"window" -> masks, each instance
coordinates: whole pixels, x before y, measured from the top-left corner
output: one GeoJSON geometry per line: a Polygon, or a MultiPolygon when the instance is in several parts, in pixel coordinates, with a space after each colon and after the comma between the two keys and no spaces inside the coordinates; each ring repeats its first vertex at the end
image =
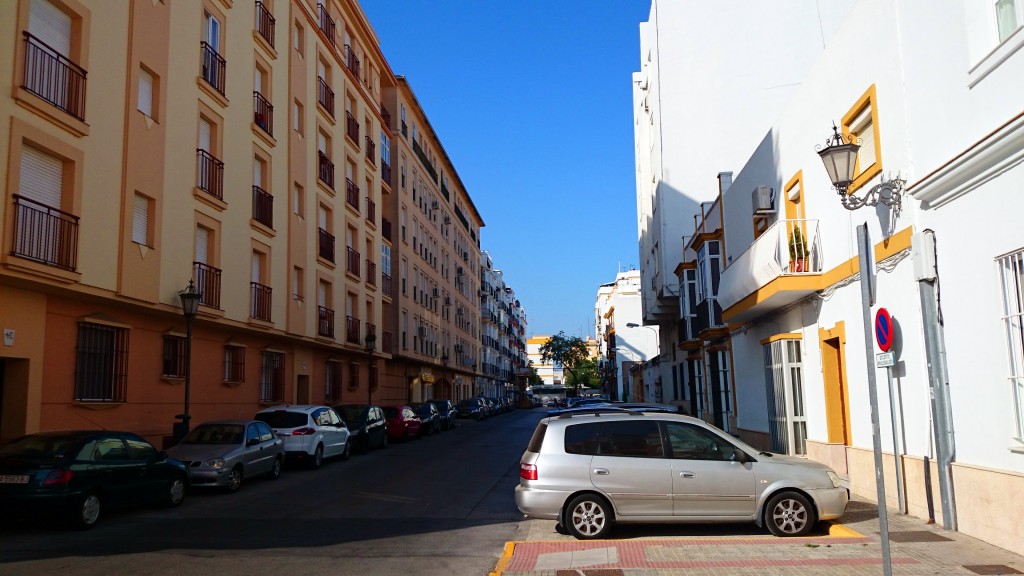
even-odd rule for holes
{"type": "Polygon", "coordinates": [[[292,114],[292,120],[293,130],[301,136],[304,136],[304,106],[297,100],[293,101],[292,114]]]}
{"type": "Polygon", "coordinates": [[[304,188],[300,185],[296,183],[294,185],[292,201],[292,212],[300,218],[304,218],[304,208],[305,204],[304,197],[304,188]]]}
{"type": "Polygon", "coordinates": [[[150,217],[152,200],[141,194],[137,193],[134,196],[132,219],[132,242],[143,245],[152,246],[150,235],[150,217]]]}
{"type": "Polygon", "coordinates": [[[995,0],[995,7],[996,25],[999,42],[1003,42],[1011,36],[1021,25],[1021,9],[1020,0],[995,0]]]}
{"type": "Polygon", "coordinates": [[[24,33],[24,67],[21,88],[79,120],[84,120],[86,91],[86,71],[74,59],[80,55],[79,43],[82,35],[77,29],[86,27],[88,16],[70,13],[48,0],[30,0],[26,29],[24,33]]]}
{"type": "Polygon", "coordinates": [[[802,377],[801,341],[797,339],[777,339],[764,345],[765,380],[768,404],[769,430],[772,451],[781,454],[801,455],[806,454],[806,421],[802,377]]]}
{"type": "Polygon", "coordinates": [[[263,351],[261,355],[260,380],[260,402],[279,402],[283,401],[284,395],[284,354],[279,352],[263,351]]]}
{"type": "Polygon", "coordinates": [[[1016,423],[1016,441],[1024,444],[1024,249],[997,259],[1003,303],[1003,323],[1005,328],[1009,371],[1010,398],[1012,399],[1016,423]]]}
{"type": "Polygon", "coordinates": [[[304,301],[304,283],[303,279],[304,275],[304,270],[300,267],[296,266],[293,268],[292,281],[292,297],[295,301],[300,302],[304,301]]]}
{"type": "Polygon", "coordinates": [[[882,171],[881,146],[879,135],[879,127],[876,102],[876,88],[872,84],[842,119],[842,129],[844,136],[852,136],[861,146],[858,152],[854,182],[848,187],[851,193],[863,186],[876,175],[882,171]]]}
{"type": "Polygon", "coordinates": [[[325,364],[325,403],[330,403],[340,401],[341,397],[342,383],[342,364],[334,360],[328,360],[325,364]]]}
{"type": "Polygon", "coordinates": [[[169,378],[184,378],[186,367],[186,339],[179,336],[169,335],[165,335],[163,339],[163,363],[162,376],[169,378]]]}
{"type": "Polygon", "coordinates": [[[158,86],[156,77],[143,66],[139,71],[138,100],[137,109],[149,118],[155,119],[155,96],[158,92],[158,86]]]}
{"type": "Polygon", "coordinates": [[[224,351],[224,382],[233,383],[240,383],[245,381],[245,348],[240,346],[226,345],[224,351]]]}
{"type": "Polygon", "coordinates": [[[128,329],[89,322],[79,322],[76,350],[75,400],[99,402],[123,402],[126,396],[128,345],[128,329]]]}
{"type": "Polygon", "coordinates": [[[204,11],[203,30],[203,39],[201,43],[201,70],[202,78],[221,95],[225,95],[225,78],[226,60],[221,56],[222,32],[221,23],[217,16],[209,11],[204,11]]]}
{"type": "Polygon", "coordinates": [[[299,54],[300,58],[304,55],[304,29],[298,19],[294,23],[292,31],[293,49],[299,54]]]}
{"type": "Polygon", "coordinates": [[[15,244],[13,253],[25,258],[68,270],[75,270],[77,263],[78,218],[62,211],[65,176],[65,159],[48,153],[29,145],[21,147],[20,172],[15,220],[15,244]]]}
{"type": "Polygon", "coordinates": [[[724,439],[703,428],[693,424],[672,422],[664,423],[671,452],[671,457],[675,459],[725,461],[732,460],[735,455],[735,446],[724,439]]]}
{"type": "Polygon", "coordinates": [[[359,379],[359,365],[353,362],[349,364],[349,372],[350,372],[348,384],[349,389],[352,390],[356,389],[358,387],[359,379]]]}
{"type": "Polygon", "coordinates": [[[253,102],[254,110],[254,123],[268,135],[273,136],[273,123],[272,84],[270,76],[270,65],[257,58],[254,73],[253,102]]]}
{"type": "Polygon", "coordinates": [[[664,449],[658,422],[650,420],[641,421],[620,421],[601,423],[598,445],[599,455],[606,456],[657,458],[664,458],[664,449]]]}

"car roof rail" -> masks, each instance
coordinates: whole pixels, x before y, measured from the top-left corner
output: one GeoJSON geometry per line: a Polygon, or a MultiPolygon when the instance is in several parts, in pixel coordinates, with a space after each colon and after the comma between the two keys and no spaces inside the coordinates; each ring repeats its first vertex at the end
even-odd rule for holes
{"type": "Polygon", "coordinates": [[[617,407],[597,407],[593,408],[572,408],[559,411],[553,411],[552,416],[556,416],[561,419],[570,418],[577,416],[589,415],[600,416],[601,413],[628,413],[629,411],[625,409],[617,407]]]}

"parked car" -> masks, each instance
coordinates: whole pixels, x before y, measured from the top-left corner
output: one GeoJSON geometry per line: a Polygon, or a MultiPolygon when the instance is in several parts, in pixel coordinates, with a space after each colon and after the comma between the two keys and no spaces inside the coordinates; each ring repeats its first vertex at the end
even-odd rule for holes
{"type": "Polygon", "coordinates": [[[67,518],[76,527],[86,529],[95,526],[107,509],[134,505],[159,503],[169,506],[178,506],[183,502],[188,481],[188,470],[182,462],[170,457],[136,434],[125,432],[91,430],[36,433],[18,438],[0,448],[0,507],[6,519],[23,515],[42,519],[67,518]]]}
{"type": "Polygon", "coordinates": [[[374,405],[360,404],[346,404],[333,407],[347,424],[350,434],[350,440],[356,450],[366,452],[373,448],[387,448],[388,440],[386,417],[380,407],[374,405]]]}
{"type": "Polygon", "coordinates": [[[842,517],[850,496],[830,467],[807,459],[761,452],[700,419],[672,413],[616,409],[595,414],[570,412],[540,420],[521,460],[519,485],[515,489],[516,504],[526,516],[553,520],[578,539],[603,538],[616,523],[736,522],[752,521],[778,536],[806,536],[819,521],[842,517]]]}
{"type": "Polygon", "coordinates": [[[411,407],[403,405],[398,406],[386,406],[382,409],[387,420],[387,434],[392,440],[407,441],[412,438],[416,438],[420,436],[421,421],[411,407]]]}
{"type": "Polygon", "coordinates": [[[441,422],[441,430],[447,430],[454,428],[457,415],[457,409],[450,400],[444,400],[435,399],[427,401],[435,405],[438,410],[441,422]]]}
{"type": "Polygon", "coordinates": [[[285,459],[284,440],[276,436],[268,424],[257,420],[221,420],[202,423],[191,430],[179,444],[167,450],[169,455],[185,463],[189,468],[192,486],[209,486],[225,488],[229,493],[236,491],[241,487],[243,480],[261,475],[275,480],[280,476],[285,459]]]}
{"type": "Polygon", "coordinates": [[[441,423],[439,413],[435,405],[429,402],[423,403],[414,403],[411,406],[421,421],[422,425],[420,429],[421,436],[428,436],[441,431],[441,423]]]}
{"type": "Polygon", "coordinates": [[[467,418],[474,419],[478,421],[483,420],[486,416],[485,408],[481,398],[467,398],[459,401],[457,408],[457,416],[460,418],[467,418]]]}
{"type": "Polygon", "coordinates": [[[278,437],[284,440],[284,449],[288,457],[305,462],[310,467],[314,469],[320,468],[325,458],[339,456],[343,459],[348,459],[351,453],[351,445],[349,441],[349,431],[345,423],[332,408],[320,405],[290,405],[270,407],[262,410],[255,415],[255,419],[264,422],[270,426],[278,437]]]}

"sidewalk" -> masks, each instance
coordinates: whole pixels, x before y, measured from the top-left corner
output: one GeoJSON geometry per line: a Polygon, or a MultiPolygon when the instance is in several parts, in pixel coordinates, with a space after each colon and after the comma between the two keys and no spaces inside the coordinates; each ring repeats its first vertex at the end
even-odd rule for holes
{"type": "MultiPolygon", "coordinates": [[[[616,528],[610,540],[582,541],[556,533],[553,521],[529,520],[526,540],[508,543],[491,576],[756,576],[775,575],[824,576],[873,576],[883,574],[881,542],[877,509],[874,503],[852,500],[841,524],[832,524],[825,533],[805,538],[776,538],[755,526],[667,525],[616,528]]],[[[1024,557],[956,532],[950,532],[890,509],[888,513],[891,564],[893,576],[923,576],[1024,574],[1024,557]]]]}

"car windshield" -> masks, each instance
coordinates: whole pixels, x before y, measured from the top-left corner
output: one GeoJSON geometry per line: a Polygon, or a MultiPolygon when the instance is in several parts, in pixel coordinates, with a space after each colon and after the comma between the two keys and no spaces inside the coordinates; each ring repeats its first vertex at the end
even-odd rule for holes
{"type": "Polygon", "coordinates": [[[42,459],[62,458],[66,456],[78,438],[67,436],[39,435],[30,435],[18,439],[0,448],[0,458],[15,457],[23,458],[42,459]]]}
{"type": "Polygon", "coordinates": [[[335,408],[341,415],[343,420],[350,424],[357,423],[361,423],[364,419],[366,410],[366,406],[362,405],[343,405],[335,408]]]}
{"type": "Polygon", "coordinates": [[[393,407],[384,407],[383,410],[386,418],[397,418],[399,414],[398,408],[393,407]]]}
{"type": "Polygon", "coordinates": [[[432,414],[431,409],[431,405],[426,404],[415,407],[415,409],[419,415],[424,415],[428,416],[432,414]]]}
{"type": "Polygon", "coordinates": [[[202,425],[194,429],[183,439],[183,443],[188,444],[237,444],[241,443],[243,434],[243,427],[240,425],[216,424],[218,425],[202,425]]]}
{"type": "Polygon", "coordinates": [[[264,412],[256,414],[256,419],[264,422],[273,428],[296,428],[308,425],[308,415],[304,412],[292,412],[284,410],[277,410],[270,412],[264,412]]]}

